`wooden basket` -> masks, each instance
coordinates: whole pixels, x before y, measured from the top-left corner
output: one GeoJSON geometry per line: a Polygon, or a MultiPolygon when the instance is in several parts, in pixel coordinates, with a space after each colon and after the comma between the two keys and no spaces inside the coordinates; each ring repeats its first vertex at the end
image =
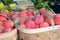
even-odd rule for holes
{"type": "Polygon", "coordinates": [[[56,25],[55,26],[54,21],[52,17],[49,17],[51,16],[45,13],[41,13],[44,15],[49,18],[51,22],[51,26],[43,28],[33,29],[29,29],[23,28],[18,26],[19,34],[19,40],[60,40],[60,25],[56,25]]]}
{"type": "Polygon", "coordinates": [[[0,40],[17,40],[17,29],[12,30],[11,32],[5,33],[0,34],[0,40]]]}

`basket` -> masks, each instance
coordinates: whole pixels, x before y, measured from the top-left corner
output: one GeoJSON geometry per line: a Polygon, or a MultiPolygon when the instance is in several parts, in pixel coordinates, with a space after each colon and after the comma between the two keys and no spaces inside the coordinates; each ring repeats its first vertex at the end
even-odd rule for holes
{"type": "Polygon", "coordinates": [[[53,18],[49,15],[45,13],[42,13],[43,15],[49,18],[51,22],[51,26],[43,28],[33,29],[28,29],[17,26],[19,31],[19,40],[60,40],[60,25],[55,25],[54,22],[53,18]]]}
{"type": "Polygon", "coordinates": [[[0,34],[0,40],[17,40],[17,29],[12,30],[11,32],[5,33],[0,34]]]}
{"type": "MultiPolygon", "coordinates": [[[[13,28],[13,30],[9,32],[3,33],[0,34],[0,40],[17,40],[17,29],[15,28],[13,28]]],[[[7,19],[12,21],[8,16],[6,17],[7,19]]],[[[1,14],[0,14],[1,17],[3,15],[1,14]]],[[[8,25],[8,24],[7,23],[7,25],[8,25]]]]}

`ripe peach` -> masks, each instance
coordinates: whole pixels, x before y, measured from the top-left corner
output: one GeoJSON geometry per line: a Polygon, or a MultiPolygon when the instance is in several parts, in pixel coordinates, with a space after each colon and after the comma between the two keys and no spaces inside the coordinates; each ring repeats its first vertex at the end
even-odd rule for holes
{"type": "Polygon", "coordinates": [[[7,14],[4,12],[0,12],[0,16],[1,15],[5,17],[7,17],[7,14]]]}
{"type": "Polygon", "coordinates": [[[35,28],[40,28],[40,25],[38,24],[36,24],[35,28]]]}
{"type": "Polygon", "coordinates": [[[27,16],[26,12],[27,14],[27,12],[28,11],[24,10],[19,13],[19,17],[23,17],[27,16]]]}
{"type": "Polygon", "coordinates": [[[19,25],[24,24],[26,20],[26,19],[21,17],[19,21],[19,25]]]}
{"type": "Polygon", "coordinates": [[[34,18],[34,16],[30,16],[29,15],[28,20],[33,20],[34,18]]]}
{"type": "Polygon", "coordinates": [[[53,17],[53,13],[49,11],[46,13],[48,14],[52,17],[53,17]]]}
{"type": "Polygon", "coordinates": [[[48,27],[50,25],[46,22],[44,22],[40,24],[40,27],[48,27]]]}
{"type": "Polygon", "coordinates": [[[47,22],[50,26],[51,23],[49,19],[47,18],[45,18],[45,22],[47,22]]]}
{"type": "Polygon", "coordinates": [[[42,13],[46,12],[46,9],[44,8],[42,8],[38,10],[40,11],[38,12],[42,13]]]}
{"type": "Polygon", "coordinates": [[[7,20],[4,16],[0,16],[0,21],[4,21],[7,20]]]}
{"type": "Polygon", "coordinates": [[[5,20],[3,24],[5,28],[6,26],[7,28],[15,26],[14,25],[14,23],[10,20],[6,20],[6,22],[5,20]]]}
{"type": "Polygon", "coordinates": [[[55,18],[54,20],[56,25],[60,25],[60,18],[55,18]]]}
{"type": "Polygon", "coordinates": [[[35,28],[35,22],[33,20],[29,20],[25,23],[26,27],[27,28],[35,28]]]}
{"type": "Polygon", "coordinates": [[[10,18],[14,13],[15,15],[15,12],[10,12],[9,14],[10,18]]]}
{"type": "Polygon", "coordinates": [[[60,14],[56,14],[55,17],[56,18],[60,18],[60,14]]]}
{"type": "Polygon", "coordinates": [[[17,18],[18,16],[18,12],[16,12],[10,17],[13,19],[17,18]]]}
{"type": "Polygon", "coordinates": [[[35,22],[36,24],[40,24],[40,23],[44,22],[44,19],[42,15],[38,15],[37,17],[36,15],[35,22]]]}
{"type": "Polygon", "coordinates": [[[27,15],[29,16],[33,16],[34,14],[32,10],[27,10],[27,15]]]}

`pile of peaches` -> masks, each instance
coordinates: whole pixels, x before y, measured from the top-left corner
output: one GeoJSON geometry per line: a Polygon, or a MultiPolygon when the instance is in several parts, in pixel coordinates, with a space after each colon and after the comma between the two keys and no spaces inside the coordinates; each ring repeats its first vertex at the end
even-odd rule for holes
{"type": "Polygon", "coordinates": [[[14,22],[8,18],[6,13],[4,12],[0,12],[0,33],[4,33],[12,31],[14,27],[14,22]]]}
{"type": "Polygon", "coordinates": [[[20,24],[20,27],[29,28],[31,29],[36,28],[48,27],[51,26],[51,22],[50,22],[49,18],[39,13],[44,13],[42,12],[46,13],[45,12],[51,16],[54,20],[55,25],[60,25],[60,14],[58,14],[54,15],[52,12],[48,11],[44,8],[42,8],[40,9],[35,11],[35,12],[32,10],[31,9],[23,10],[20,12],[10,12],[10,18],[14,19],[19,17],[20,19],[18,23],[19,26],[20,24]]]}
{"type": "MultiPolygon", "coordinates": [[[[51,22],[50,22],[49,18],[41,14],[41,13],[45,12],[51,16],[54,20],[55,25],[60,25],[60,14],[58,14],[54,15],[52,12],[48,11],[44,8],[42,8],[40,9],[35,11],[35,12],[31,9],[25,9],[20,12],[10,12],[8,16],[7,15],[5,12],[0,12],[0,33],[3,33],[12,31],[14,27],[14,21],[10,20],[12,19],[15,20],[17,18],[20,18],[18,22],[19,23],[15,25],[20,25],[18,26],[31,29],[38,28],[48,27],[51,26],[51,22]],[[11,19],[8,18],[9,16],[10,18],[11,19]]],[[[17,19],[17,20],[18,20],[19,19],[17,19]]]]}

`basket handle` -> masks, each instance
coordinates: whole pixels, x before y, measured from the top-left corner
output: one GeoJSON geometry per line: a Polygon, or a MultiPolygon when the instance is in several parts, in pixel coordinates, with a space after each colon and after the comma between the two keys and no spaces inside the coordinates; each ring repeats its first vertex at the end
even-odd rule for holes
{"type": "Polygon", "coordinates": [[[50,20],[51,24],[51,26],[54,26],[55,25],[54,20],[50,15],[45,12],[46,13],[40,13],[45,16],[50,20]]]}

